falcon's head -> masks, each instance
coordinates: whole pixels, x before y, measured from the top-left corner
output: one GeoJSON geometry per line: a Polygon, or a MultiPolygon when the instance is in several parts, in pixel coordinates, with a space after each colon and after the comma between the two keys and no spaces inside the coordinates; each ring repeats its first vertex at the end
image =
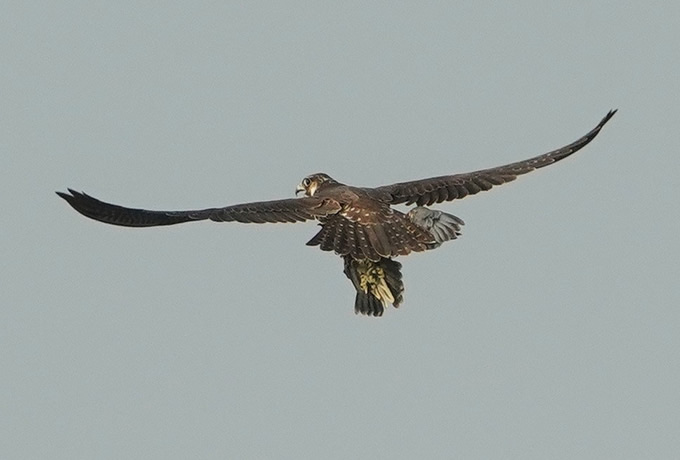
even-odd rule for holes
{"type": "Polygon", "coordinates": [[[317,173],[308,176],[304,178],[301,182],[296,188],[296,195],[301,192],[304,192],[305,195],[311,197],[320,189],[328,185],[333,184],[337,184],[337,182],[325,173],[317,173]]]}

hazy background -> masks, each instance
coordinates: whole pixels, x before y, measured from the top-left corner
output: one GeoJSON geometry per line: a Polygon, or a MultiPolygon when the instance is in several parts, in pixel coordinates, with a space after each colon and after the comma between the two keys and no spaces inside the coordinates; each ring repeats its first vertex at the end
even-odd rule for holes
{"type": "Polygon", "coordinates": [[[0,20],[0,109],[2,165],[0,175],[0,456],[4,459],[393,458],[678,458],[680,454],[680,256],[678,205],[680,190],[679,2],[381,2],[12,2],[5,5],[0,20]],[[320,170],[353,185],[376,185],[489,167],[523,159],[571,142],[592,128],[611,107],[620,111],[592,144],[572,158],[492,191],[439,207],[465,219],[464,237],[435,251],[404,258],[405,305],[377,319],[353,315],[354,291],[338,257],[303,245],[317,231],[314,223],[264,226],[206,223],[151,229],[116,228],[82,218],[53,193],[71,187],[123,205],[161,209],[199,208],[292,196],[301,177],[320,170]]]}

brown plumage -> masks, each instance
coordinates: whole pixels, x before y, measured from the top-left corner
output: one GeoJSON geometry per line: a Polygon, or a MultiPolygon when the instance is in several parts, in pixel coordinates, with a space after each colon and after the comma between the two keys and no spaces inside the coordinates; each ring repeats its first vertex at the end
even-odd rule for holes
{"type": "Polygon", "coordinates": [[[511,181],[518,176],[559,161],[579,150],[592,140],[617,111],[613,109],[591,131],[571,144],[530,159],[498,167],[461,174],[442,176],[372,188],[355,187],[342,184],[322,172],[303,178],[295,193],[304,192],[305,197],[234,205],[224,207],[185,211],[156,211],[130,208],[103,202],[86,194],[69,189],[69,193],[56,192],[78,212],[90,218],[109,224],[132,227],[146,227],[168,225],[209,219],[217,222],[270,223],[302,222],[309,220],[317,220],[322,229],[306,244],[328,251],[333,251],[344,258],[344,272],[356,288],[355,312],[379,317],[388,303],[398,307],[402,300],[403,287],[400,263],[392,258],[439,247],[444,242],[458,237],[463,221],[455,216],[425,207],[437,203],[463,198],[511,181]],[[405,214],[391,207],[396,204],[418,205],[405,214]]]}

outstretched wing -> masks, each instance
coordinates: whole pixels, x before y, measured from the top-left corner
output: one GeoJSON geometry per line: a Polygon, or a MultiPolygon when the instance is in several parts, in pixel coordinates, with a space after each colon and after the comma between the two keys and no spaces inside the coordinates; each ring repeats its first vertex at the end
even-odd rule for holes
{"type": "Polygon", "coordinates": [[[314,219],[336,213],[341,209],[339,203],[333,199],[308,197],[240,204],[226,207],[184,211],[155,211],[129,208],[104,202],[83,193],[68,189],[70,193],[56,192],[59,196],[67,201],[76,211],[89,218],[109,224],[131,227],[140,227],[161,226],[208,219],[221,222],[235,221],[245,223],[270,223],[299,222],[314,219]]]}
{"type": "Polygon", "coordinates": [[[590,132],[574,142],[558,149],[530,159],[498,167],[467,173],[436,177],[384,186],[373,189],[380,194],[381,198],[391,204],[398,204],[403,203],[424,206],[465,197],[514,180],[518,176],[562,160],[585,146],[596,137],[602,128],[615,114],[617,110],[611,110],[590,132]]]}

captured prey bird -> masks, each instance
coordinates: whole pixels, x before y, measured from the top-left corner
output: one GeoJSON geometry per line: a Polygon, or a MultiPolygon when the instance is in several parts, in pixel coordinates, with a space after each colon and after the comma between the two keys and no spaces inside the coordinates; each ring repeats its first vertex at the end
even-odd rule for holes
{"type": "Polygon", "coordinates": [[[86,217],[109,224],[130,227],[152,227],[204,220],[220,222],[263,223],[290,223],[316,220],[322,229],[306,244],[327,251],[333,251],[344,259],[344,273],[356,289],[355,312],[371,316],[381,316],[389,304],[397,307],[402,303],[404,287],[401,271],[402,265],[394,258],[439,247],[444,242],[455,239],[460,235],[463,220],[451,214],[430,208],[433,204],[463,198],[514,180],[518,176],[549,165],[568,157],[591,142],[617,111],[613,109],[587,134],[568,145],[530,159],[493,168],[466,173],[435,177],[372,188],[358,187],[342,184],[323,172],[306,176],[295,191],[305,193],[303,197],[232,205],[227,207],[182,211],[157,211],[124,207],[104,202],[83,193],[69,189],[69,193],[55,192],[77,211],[86,217]],[[392,205],[417,205],[404,214],[392,205]]]}

